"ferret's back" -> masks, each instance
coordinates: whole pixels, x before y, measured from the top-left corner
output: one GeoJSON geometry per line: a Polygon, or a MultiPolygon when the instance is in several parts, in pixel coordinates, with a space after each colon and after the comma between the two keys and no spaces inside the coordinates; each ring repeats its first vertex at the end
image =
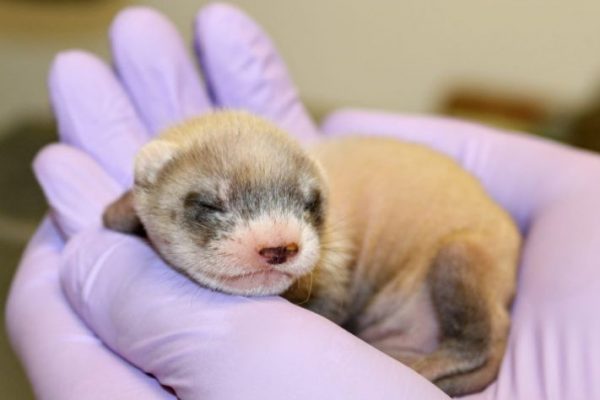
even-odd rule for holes
{"type": "MultiPolygon", "coordinates": [[[[403,258],[405,254],[418,255],[423,248],[425,253],[437,250],[440,241],[452,234],[467,231],[489,238],[490,252],[494,257],[507,258],[507,266],[513,260],[519,241],[519,234],[510,217],[487,195],[479,182],[450,158],[421,145],[403,142],[394,139],[373,137],[348,137],[343,139],[335,139],[318,144],[309,150],[323,167],[330,187],[330,211],[332,221],[342,221],[346,228],[352,227],[352,241],[359,250],[357,263],[363,260],[370,265],[401,265],[409,261],[403,258]]],[[[424,259],[429,258],[432,254],[423,254],[424,259]]]]}
{"type": "Polygon", "coordinates": [[[396,216],[408,220],[416,218],[421,226],[432,222],[461,223],[472,227],[479,226],[483,228],[490,222],[489,218],[497,219],[499,213],[506,217],[505,212],[492,201],[478,181],[449,157],[421,145],[380,137],[348,137],[348,138],[325,141],[313,147],[310,151],[324,168],[331,190],[331,204],[342,208],[353,207],[355,212],[360,214],[361,210],[385,208],[384,212],[391,217],[396,216]],[[347,201],[349,196],[356,200],[360,197],[360,201],[347,201]]]}

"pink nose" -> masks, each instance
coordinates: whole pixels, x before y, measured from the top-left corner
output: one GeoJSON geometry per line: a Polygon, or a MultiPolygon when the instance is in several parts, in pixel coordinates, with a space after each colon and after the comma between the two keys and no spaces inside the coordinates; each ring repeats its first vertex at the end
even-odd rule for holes
{"type": "Polygon", "coordinates": [[[265,259],[268,264],[281,264],[285,262],[290,258],[294,257],[298,253],[299,249],[298,245],[295,243],[291,243],[284,246],[277,247],[263,248],[257,252],[265,259]]]}

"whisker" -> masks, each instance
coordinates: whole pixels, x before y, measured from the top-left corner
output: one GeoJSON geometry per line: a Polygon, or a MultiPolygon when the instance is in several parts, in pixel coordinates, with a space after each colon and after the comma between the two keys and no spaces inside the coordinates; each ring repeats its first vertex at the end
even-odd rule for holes
{"type": "Polygon", "coordinates": [[[299,303],[296,304],[298,305],[303,305],[307,303],[310,299],[312,293],[313,283],[313,273],[311,270],[310,275],[309,285],[307,297],[301,302],[299,303]]]}

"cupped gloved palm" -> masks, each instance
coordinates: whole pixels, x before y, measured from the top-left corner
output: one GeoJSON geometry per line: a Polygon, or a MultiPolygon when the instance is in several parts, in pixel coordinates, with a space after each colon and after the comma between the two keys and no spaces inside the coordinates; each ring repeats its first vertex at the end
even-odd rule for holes
{"type": "Polygon", "coordinates": [[[39,155],[34,167],[51,206],[53,223],[46,220],[29,246],[13,285],[8,306],[8,323],[12,341],[40,398],[174,398],[173,389],[179,398],[329,398],[333,392],[348,399],[402,391],[410,395],[416,381],[431,393],[439,393],[429,383],[399,364],[320,317],[275,297],[250,299],[223,295],[198,287],[162,263],[149,246],[138,239],[100,230],[100,215],[105,206],[132,183],[132,162],[135,152],[152,134],[181,119],[208,111],[214,106],[245,108],[270,118],[306,141],[317,134],[299,101],[282,62],[278,59],[268,38],[240,12],[222,4],[207,7],[196,20],[197,44],[211,96],[200,81],[182,43],[172,26],[154,11],[142,8],[127,10],[118,17],[111,32],[118,77],[94,56],[79,52],[62,53],[54,63],[50,78],[50,90],[63,144],[50,146],[39,155]],[[356,377],[379,383],[376,389],[356,377]]]}
{"type": "MultiPolygon", "coordinates": [[[[274,121],[302,140],[315,140],[320,136],[297,97],[284,66],[266,35],[235,8],[216,4],[203,9],[196,21],[196,44],[205,76],[206,90],[173,27],[153,10],[138,8],[122,12],[111,30],[117,75],[92,56],[76,51],[58,56],[50,78],[51,93],[63,143],[43,150],[34,167],[52,208],[52,221],[46,219],[28,247],[10,293],[7,318],[12,341],[40,398],[174,398],[199,398],[328,399],[447,398],[439,390],[409,369],[322,318],[276,297],[250,298],[223,295],[199,287],[166,266],[142,240],[100,229],[100,216],[104,207],[131,184],[133,155],[148,138],[170,124],[217,107],[244,108],[274,121]]],[[[330,137],[350,132],[389,135],[426,144],[448,154],[481,179],[489,193],[513,214],[526,236],[510,344],[497,382],[473,398],[599,398],[600,325],[592,306],[600,301],[600,271],[596,257],[600,254],[600,184],[600,160],[594,156],[541,141],[460,122],[422,117],[408,117],[357,111],[341,111],[330,117],[321,129],[330,137]]]]}

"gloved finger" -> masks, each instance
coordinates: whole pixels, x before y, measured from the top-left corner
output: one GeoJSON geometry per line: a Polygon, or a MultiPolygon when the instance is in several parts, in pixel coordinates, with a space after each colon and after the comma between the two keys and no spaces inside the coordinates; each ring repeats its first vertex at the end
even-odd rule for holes
{"type": "Polygon", "coordinates": [[[101,60],[90,54],[80,51],[69,51],[58,55],[53,62],[49,78],[51,99],[58,122],[60,136],[62,141],[87,152],[118,182],[124,187],[130,187],[132,183],[134,154],[146,140],[143,126],[123,89],[112,72],[101,60]]]}
{"type": "Polygon", "coordinates": [[[328,117],[321,129],[332,138],[360,133],[365,134],[389,136],[408,141],[423,144],[450,156],[479,179],[489,194],[513,215],[522,230],[526,230],[534,214],[543,207],[550,206],[552,202],[558,199],[561,193],[588,186],[589,172],[600,169],[598,159],[581,152],[544,140],[515,133],[510,133],[467,122],[446,118],[411,116],[360,110],[348,110],[337,112],[328,117]]]}
{"type": "Polygon", "coordinates": [[[68,304],[60,287],[59,274],[60,252],[63,245],[59,232],[47,218],[38,230],[27,248],[11,287],[7,302],[6,315],[8,331],[13,347],[22,361],[37,399],[130,399],[134,398],[153,399],[174,399],[156,381],[120,358],[103,345],[75,314],[68,304]]]}
{"type": "Polygon", "coordinates": [[[201,288],[167,266],[142,240],[108,231],[86,231],[71,239],[65,251],[65,268],[62,272],[63,287],[71,303],[77,311],[106,344],[129,361],[158,378],[161,383],[175,389],[177,396],[182,399],[203,398],[217,399],[248,398],[274,399],[291,398],[327,399],[334,398],[355,399],[422,398],[441,399],[447,397],[425,379],[331,323],[313,313],[292,305],[278,297],[248,298],[225,295],[201,288]]]}
{"type": "Polygon", "coordinates": [[[119,76],[147,127],[150,134],[153,135],[179,121],[207,111],[211,106],[208,96],[202,84],[198,73],[180,35],[169,21],[157,11],[149,7],[132,7],[120,12],[113,23],[110,34],[114,59],[119,76]]]}
{"type": "Polygon", "coordinates": [[[268,36],[258,25],[242,12],[233,6],[221,3],[205,6],[198,14],[195,27],[196,37],[196,46],[206,79],[216,102],[220,107],[243,109],[262,116],[276,123],[302,141],[313,141],[318,135],[317,130],[301,101],[284,63],[268,36]]]}
{"type": "MultiPolygon", "coordinates": [[[[600,383],[597,378],[600,374],[600,321],[597,317],[597,310],[591,305],[600,303],[600,270],[597,265],[600,254],[600,215],[597,211],[600,200],[600,186],[590,184],[585,192],[562,193],[562,200],[538,214],[528,233],[523,251],[517,295],[512,310],[512,322],[510,340],[496,384],[483,394],[484,398],[504,399],[579,398],[600,398],[600,383]]],[[[600,181],[600,173],[591,181],[600,181]]]]}
{"type": "Polygon", "coordinates": [[[92,158],[82,151],[64,144],[54,144],[45,147],[35,158],[33,166],[36,177],[42,188],[53,213],[53,217],[64,234],[69,237],[87,227],[101,227],[101,214],[106,206],[119,195],[122,190],[117,182],[112,179],[92,158]]]}

